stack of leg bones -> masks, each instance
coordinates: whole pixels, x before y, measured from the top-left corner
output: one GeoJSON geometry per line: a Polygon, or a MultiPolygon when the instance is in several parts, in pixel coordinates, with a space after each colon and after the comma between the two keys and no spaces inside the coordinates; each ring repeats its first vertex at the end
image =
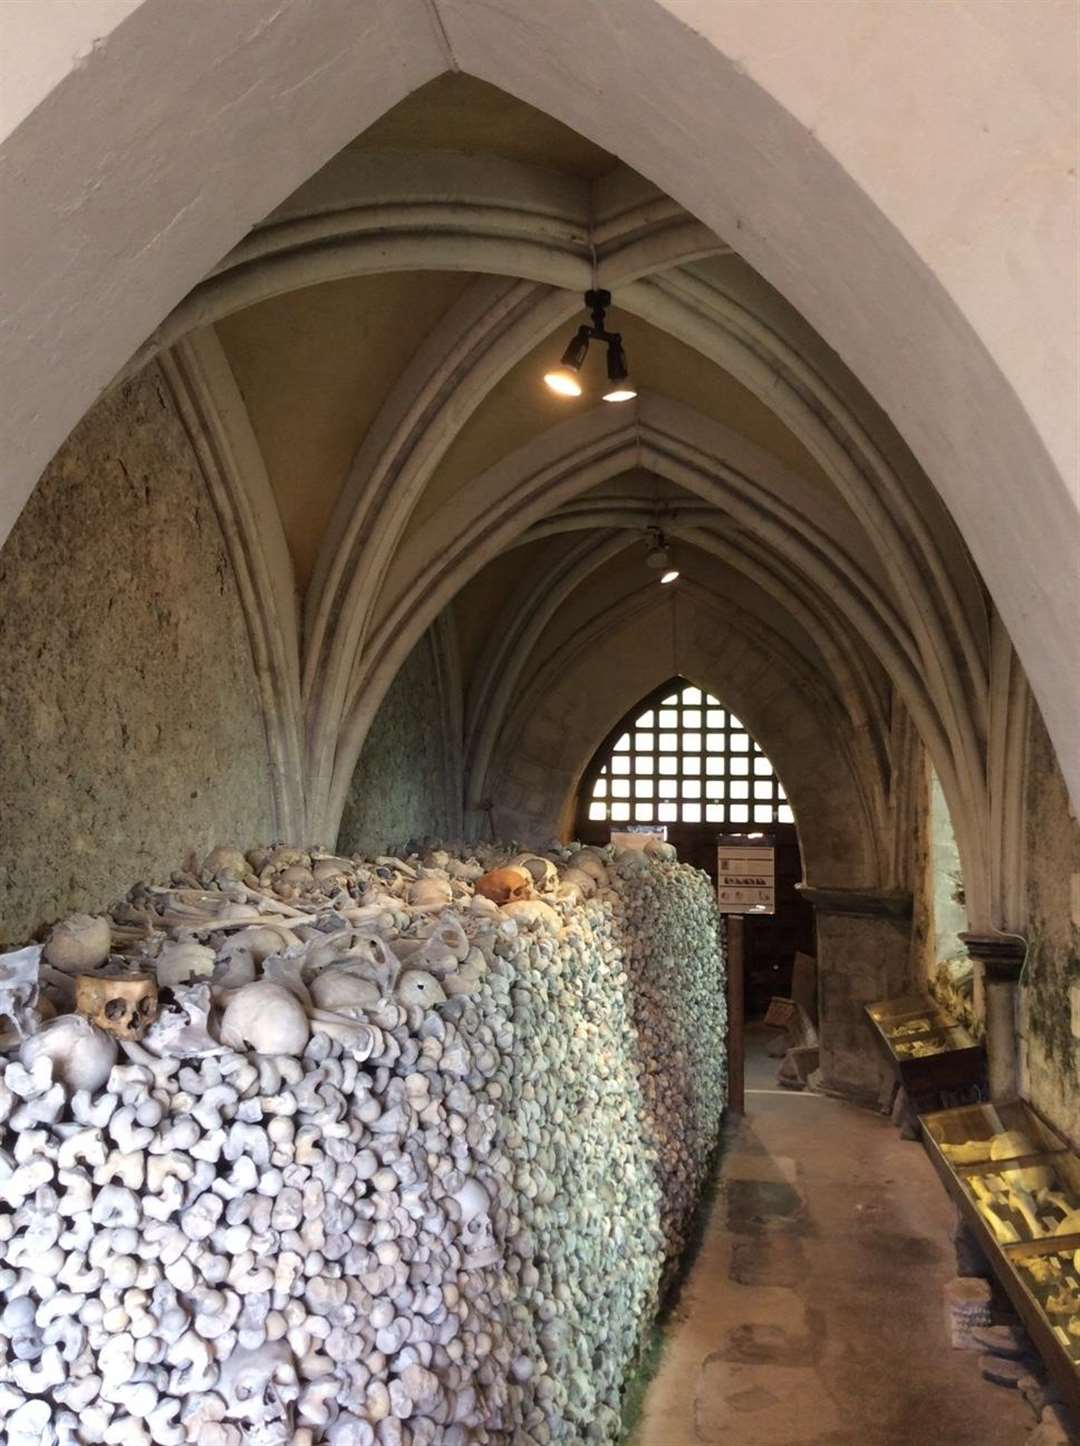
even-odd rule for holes
{"type": "Polygon", "coordinates": [[[620,1392],[656,1310],[665,1273],[682,1244],[724,1106],[723,959],[707,878],[665,857],[581,849],[515,857],[490,849],[362,861],[288,849],[215,852],[166,888],[139,887],[105,919],[79,915],[55,928],[45,944],[0,957],[0,1011],[13,1024],[0,1063],[0,1435],[12,1443],[203,1443],[207,1446],[611,1442],[618,1439],[620,1392]]]}

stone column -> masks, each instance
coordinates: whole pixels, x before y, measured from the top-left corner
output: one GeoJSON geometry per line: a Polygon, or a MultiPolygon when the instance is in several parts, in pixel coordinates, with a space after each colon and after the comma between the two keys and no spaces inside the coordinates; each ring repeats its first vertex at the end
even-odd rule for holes
{"type": "Polygon", "coordinates": [[[1023,940],[1009,935],[966,933],[960,936],[976,966],[981,966],[984,986],[989,1095],[994,1100],[1015,1099],[1019,1093],[1017,1030],[1018,987],[1025,954],[1023,940]]]}
{"type": "Polygon", "coordinates": [[[877,1098],[886,1068],[865,1013],[865,1005],[903,993],[910,987],[912,894],[898,890],[860,890],[799,885],[799,891],[815,908],[817,935],[819,1014],[822,1080],[827,1087],[861,1098],[877,1098]]]}

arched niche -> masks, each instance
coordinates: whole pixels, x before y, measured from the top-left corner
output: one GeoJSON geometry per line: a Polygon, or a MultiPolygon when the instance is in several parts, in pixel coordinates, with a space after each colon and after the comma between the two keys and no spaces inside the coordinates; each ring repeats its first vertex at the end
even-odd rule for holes
{"type": "MultiPolygon", "coordinates": [[[[728,703],[774,763],[785,784],[800,827],[806,881],[823,886],[844,883],[867,889],[888,883],[888,841],[878,835],[865,787],[855,764],[850,726],[794,657],[746,620],[701,604],[678,644],[677,672],[728,703]]],[[[570,830],[580,783],[591,759],[622,717],[672,677],[672,625],[668,600],[649,597],[583,629],[529,680],[510,715],[488,780],[497,833],[504,836],[540,837],[570,830]]]]}

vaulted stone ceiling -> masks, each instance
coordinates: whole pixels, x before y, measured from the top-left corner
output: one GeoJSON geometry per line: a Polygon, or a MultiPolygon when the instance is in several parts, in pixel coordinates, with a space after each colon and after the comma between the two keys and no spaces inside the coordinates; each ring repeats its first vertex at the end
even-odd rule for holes
{"type": "MultiPolygon", "coordinates": [[[[820,777],[841,759],[845,791],[827,806],[861,822],[867,883],[889,884],[899,856],[880,836],[909,718],[927,743],[955,813],[974,898],[989,876],[985,779],[991,749],[991,616],[979,581],[946,510],[889,422],[816,334],[739,256],[731,238],[715,236],[645,179],[553,119],[475,80],[449,74],[417,91],[334,159],[246,237],[164,322],[131,365],[159,356],[211,452],[234,511],[281,772],[278,805],[284,834],[333,837],[358,754],[386,689],[424,631],[438,626],[463,703],[467,807],[498,790],[527,721],[520,708],[590,649],[637,677],[635,617],[668,675],[678,669],[679,636],[703,668],[753,657],[757,685],[739,709],[775,730],[777,687],[816,710],[828,763],[782,737],[769,744],[805,776],[785,778],[802,823],[820,807],[820,777]],[[580,400],[553,397],[541,379],[582,317],[581,293],[595,280],[615,293],[609,323],[623,333],[639,397],[619,407],[601,402],[602,356],[590,357],[580,400]],[[643,564],[648,527],[660,524],[677,550],[684,576],[665,598],[643,564]]],[[[588,757],[549,770],[568,788],[588,757]]],[[[612,724],[599,714],[583,727],[579,741],[612,724]]]]}

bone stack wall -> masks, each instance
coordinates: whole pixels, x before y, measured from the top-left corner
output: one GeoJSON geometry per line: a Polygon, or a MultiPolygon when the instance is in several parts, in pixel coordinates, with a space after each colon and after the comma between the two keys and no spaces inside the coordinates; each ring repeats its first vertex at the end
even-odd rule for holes
{"type": "MultiPolygon", "coordinates": [[[[528,862],[545,893],[501,905],[482,893],[489,870],[509,855],[342,861],[277,849],[256,890],[233,871],[136,891],[111,913],[111,948],[158,979],[162,1012],[141,1041],[117,1040],[74,1015],[35,1026],[29,1001],[0,1085],[0,1327],[11,1348],[0,1382],[0,1430],[8,1439],[241,1446],[475,1446],[618,1441],[623,1392],[682,1250],[718,1132],[726,1095],[723,936],[707,876],[672,860],[664,845],[658,855],[568,850],[528,862]],[[247,1048],[249,1036],[284,1051],[281,1023],[302,1028],[294,1054],[247,1048]],[[239,1008],[250,990],[259,996],[255,1012],[239,1008]]],[[[101,921],[80,919],[49,937],[42,991],[63,1008],[61,964],[102,953],[101,921]]]]}

